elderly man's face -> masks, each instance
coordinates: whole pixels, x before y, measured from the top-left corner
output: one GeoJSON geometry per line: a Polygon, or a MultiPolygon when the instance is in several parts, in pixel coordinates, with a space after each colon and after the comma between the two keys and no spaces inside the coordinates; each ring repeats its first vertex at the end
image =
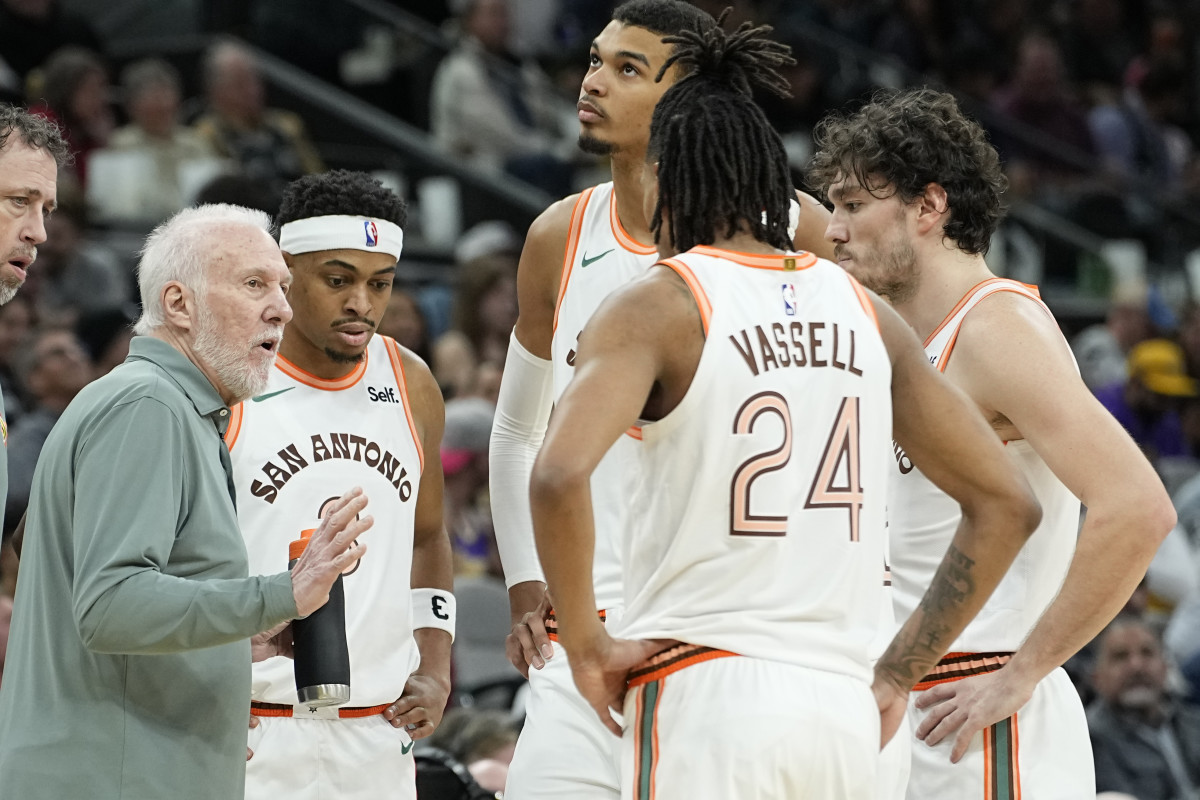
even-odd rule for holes
{"type": "Polygon", "coordinates": [[[234,403],[258,394],[265,388],[282,339],[284,327],[293,315],[285,296],[290,281],[290,273],[276,244],[264,231],[247,226],[225,226],[218,229],[208,275],[207,288],[197,294],[197,322],[193,332],[192,348],[205,372],[226,402],[234,403]]]}
{"type": "Polygon", "coordinates": [[[1104,635],[1093,678],[1098,693],[1114,706],[1129,709],[1148,709],[1157,705],[1162,699],[1166,675],[1166,666],[1161,647],[1154,635],[1142,625],[1132,624],[1114,628],[1104,635]]]}
{"type": "Polygon", "coordinates": [[[0,259],[0,306],[12,299],[25,280],[26,273],[36,257],[36,246],[46,241],[45,219],[56,205],[57,167],[55,160],[47,151],[30,147],[21,140],[20,132],[12,131],[0,153],[0,259]]]}

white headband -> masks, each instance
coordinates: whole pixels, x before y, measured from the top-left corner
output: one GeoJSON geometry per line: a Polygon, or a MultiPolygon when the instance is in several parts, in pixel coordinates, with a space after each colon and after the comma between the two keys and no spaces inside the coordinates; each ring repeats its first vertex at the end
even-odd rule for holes
{"type": "Polygon", "coordinates": [[[329,215],[296,220],[283,225],[280,232],[280,250],[293,255],[327,250],[352,249],[370,252],[385,252],[399,259],[402,250],[403,232],[399,226],[386,220],[343,215],[329,215]]]}

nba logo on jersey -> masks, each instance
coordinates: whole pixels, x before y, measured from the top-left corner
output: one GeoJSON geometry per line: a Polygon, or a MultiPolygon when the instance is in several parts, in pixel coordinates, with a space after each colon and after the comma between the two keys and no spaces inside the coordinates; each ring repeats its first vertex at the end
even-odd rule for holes
{"type": "Polygon", "coordinates": [[[377,226],[373,220],[364,220],[364,227],[366,242],[366,246],[373,247],[377,246],[378,242],[378,237],[377,226]]]}
{"type": "Polygon", "coordinates": [[[794,316],[796,313],[796,297],[794,285],[789,283],[782,284],[782,295],[784,303],[785,311],[788,316],[794,316]]]}

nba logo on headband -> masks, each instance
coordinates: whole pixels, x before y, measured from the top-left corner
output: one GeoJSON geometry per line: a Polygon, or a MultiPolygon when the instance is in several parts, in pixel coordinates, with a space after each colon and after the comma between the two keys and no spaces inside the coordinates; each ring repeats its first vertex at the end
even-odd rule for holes
{"type": "Polygon", "coordinates": [[[376,224],[373,220],[365,220],[363,222],[366,241],[366,245],[370,247],[375,247],[378,243],[378,232],[376,224]]]}

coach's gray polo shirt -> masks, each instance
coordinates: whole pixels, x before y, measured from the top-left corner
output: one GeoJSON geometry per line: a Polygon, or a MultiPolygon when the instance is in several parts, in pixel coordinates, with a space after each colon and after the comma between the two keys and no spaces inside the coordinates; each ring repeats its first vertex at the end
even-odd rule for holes
{"type": "Polygon", "coordinates": [[[201,371],[173,347],[154,337],[134,337],[126,363],[83,389],[50,432],[35,473],[10,639],[0,698],[0,797],[119,799],[242,798],[251,674],[249,636],[296,614],[288,573],[248,579],[246,553],[237,523],[227,456],[221,437],[230,413],[201,371]]]}

